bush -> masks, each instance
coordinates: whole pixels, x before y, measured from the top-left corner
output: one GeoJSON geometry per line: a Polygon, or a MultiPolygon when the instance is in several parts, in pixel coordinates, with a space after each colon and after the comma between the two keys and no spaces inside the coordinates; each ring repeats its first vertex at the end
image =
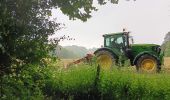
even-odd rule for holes
{"type": "Polygon", "coordinates": [[[17,73],[14,73],[7,75],[2,76],[1,87],[2,85],[1,94],[1,98],[5,100],[9,100],[22,99],[20,100],[31,99],[41,100],[45,97],[44,96],[41,91],[41,87],[42,88],[44,84],[44,78],[45,78],[44,74],[41,72],[42,70],[43,69],[35,65],[28,65],[24,67],[25,68],[19,71],[21,72],[17,73]]]}

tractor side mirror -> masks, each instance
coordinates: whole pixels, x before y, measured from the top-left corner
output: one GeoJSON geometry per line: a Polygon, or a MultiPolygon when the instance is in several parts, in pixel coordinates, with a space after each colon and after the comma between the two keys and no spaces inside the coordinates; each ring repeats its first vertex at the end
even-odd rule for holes
{"type": "Polygon", "coordinates": [[[131,38],[132,40],[132,44],[134,44],[134,40],[135,39],[131,38]]]}
{"type": "Polygon", "coordinates": [[[134,44],[134,41],[132,36],[129,36],[129,44],[134,44]]]}

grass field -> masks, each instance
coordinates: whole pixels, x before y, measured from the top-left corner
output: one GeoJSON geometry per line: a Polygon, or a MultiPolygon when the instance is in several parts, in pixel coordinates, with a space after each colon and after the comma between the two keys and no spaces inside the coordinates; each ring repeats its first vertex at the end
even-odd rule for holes
{"type": "MultiPolygon", "coordinates": [[[[135,72],[137,71],[132,70],[132,67],[126,67],[119,69],[115,69],[111,71],[105,70],[100,70],[99,74],[97,70],[96,64],[90,66],[87,64],[79,64],[81,65],[72,66],[66,70],[65,69],[59,70],[53,70],[51,71],[55,71],[53,76],[51,80],[55,80],[54,82],[52,81],[47,81],[45,89],[46,93],[48,93],[51,98],[66,100],[170,100],[170,74],[168,73],[155,74],[139,73],[135,72]]],[[[64,60],[67,61],[71,61],[69,60],[64,60]]]]}

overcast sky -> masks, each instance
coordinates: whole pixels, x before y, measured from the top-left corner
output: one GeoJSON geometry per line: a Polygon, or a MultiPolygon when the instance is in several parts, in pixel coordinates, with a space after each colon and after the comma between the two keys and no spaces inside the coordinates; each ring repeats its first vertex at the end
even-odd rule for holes
{"type": "Polygon", "coordinates": [[[103,6],[98,7],[98,11],[92,13],[92,18],[88,19],[88,21],[87,22],[83,22],[79,20],[74,21],[70,20],[67,16],[63,15],[60,11],[56,10],[53,10],[53,17],[57,16],[58,21],[63,22],[66,26],[66,28],[56,32],[55,36],[69,35],[70,36],[76,39],[75,41],[68,41],[60,42],[60,45],[66,46],[67,45],[75,45],[84,46],[88,48],[96,47],[100,47],[103,43],[103,39],[102,35],[108,33],[121,32],[123,28],[125,28],[129,31],[131,31],[131,35],[133,36],[135,43],[148,43],[161,44],[163,41],[165,34],[169,32],[170,30],[170,0],[136,0],[135,2],[132,0],[128,1],[124,0],[120,0],[119,4],[118,5],[112,4],[107,4],[103,6]]]}

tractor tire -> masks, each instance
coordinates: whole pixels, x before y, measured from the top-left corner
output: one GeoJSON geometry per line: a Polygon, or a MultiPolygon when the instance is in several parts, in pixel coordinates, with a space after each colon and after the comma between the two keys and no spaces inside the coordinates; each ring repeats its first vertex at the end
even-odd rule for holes
{"type": "Polygon", "coordinates": [[[158,60],[154,57],[150,55],[145,54],[147,55],[143,55],[137,60],[136,67],[137,71],[140,72],[153,73],[160,72],[160,68],[161,69],[159,65],[158,60]]]}
{"type": "Polygon", "coordinates": [[[112,53],[106,50],[103,50],[99,51],[95,54],[97,58],[97,64],[103,69],[111,70],[113,65],[115,64],[115,59],[112,53]]]}

